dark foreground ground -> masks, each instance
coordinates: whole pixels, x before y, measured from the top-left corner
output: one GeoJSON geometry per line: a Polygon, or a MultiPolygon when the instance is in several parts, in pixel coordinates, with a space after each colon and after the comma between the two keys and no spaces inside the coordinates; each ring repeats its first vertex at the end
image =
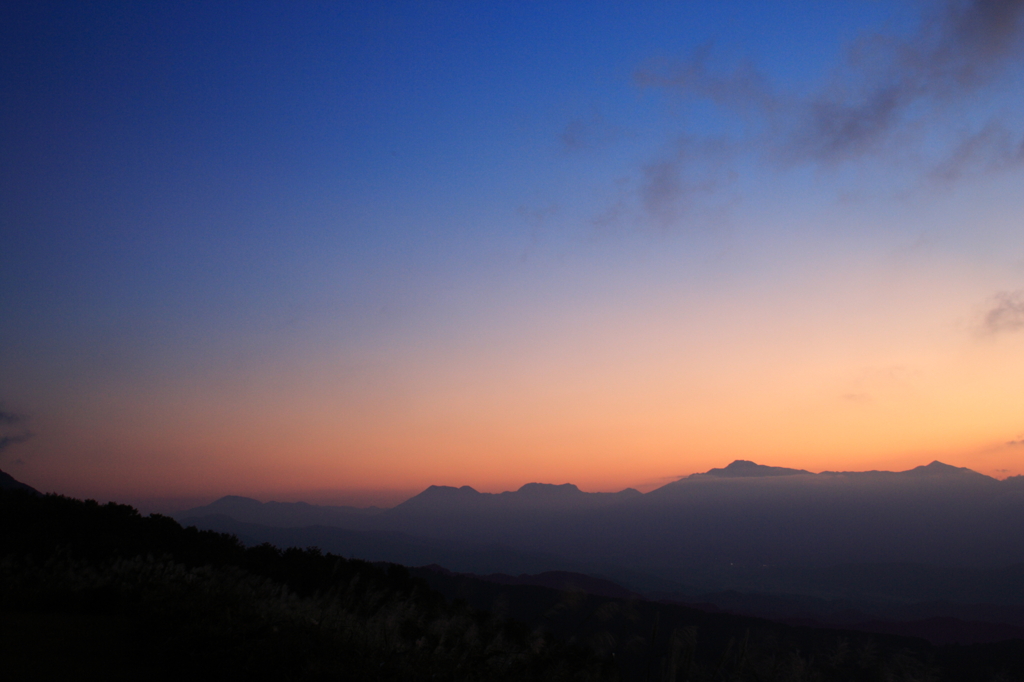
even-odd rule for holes
{"type": "Polygon", "coordinates": [[[95,677],[110,679],[179,679],[188,678],[312,680],[906,680],[967,681],[1024,680],[1024,640],[972,646],[934,646],[920,639],[794,626],[647,601],[525,585],[504,585],[438,571],[371,564],[305,549],[245,548],[232,536],[186,528],[163,516],[141,517],[132,507],[6,490],[0,496],[0,669],[5,679],[49,679],[95,677]]]}

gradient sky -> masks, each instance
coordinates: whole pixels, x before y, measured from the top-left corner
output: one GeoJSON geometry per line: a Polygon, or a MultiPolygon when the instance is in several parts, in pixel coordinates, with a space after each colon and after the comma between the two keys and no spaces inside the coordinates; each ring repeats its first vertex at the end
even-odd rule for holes
{"type": "Polygon", "coordinates": [[[387,505],[432,483],[501,491],[532,481],[577,483],[584,491],[650,487],[736,459],[814,470],[905,469],[937,459],[999,477],[1024,473],[1024,1],[981,2],[323,3],[3,3],[0,28],[0,467],[39,489],[161,507],[233,493],[269,499],[387,505]]]}

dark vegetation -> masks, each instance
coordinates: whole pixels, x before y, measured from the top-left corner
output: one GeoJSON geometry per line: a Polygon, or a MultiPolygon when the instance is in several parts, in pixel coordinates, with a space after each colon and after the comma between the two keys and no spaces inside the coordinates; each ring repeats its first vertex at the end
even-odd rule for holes
{"type": "Polygon", "coordinates": [[[580,591],[488,582],[439,571],[351,560],[310,549],[278,549],[267,544],[246,548],[233,536],[189,528],[159,514],[143,518],[132,507],[5,490],[0,493],[0,663],[7,679],[98,676],[113,679],[180,679],[190,677],[236,679],[447,680],[964,680],[1024,680],[1024,642],[936,648],[923,640],[785,625],[627,597],[595,596],[580,591]]]}
{"type": "Polygon", "coordinates": [[[315,549],[278,549],[268,545],[245,548],[232,536],[182,527],[168,516],[143,517],[129,506],[7,491],[0,492],[0,591],[2,665],[11,679],[41,679],[90,673],[110,678],[185,679],[191,677],[230,679],[463,680],[612,680],[614,667],[581,645],[569,645],[550,634],[474,610],[463,602],[450,602],[399,565],[376,565],[321,553],[315,549]]]}
{"type": "Polygon", "coordinates": [[[969,681],[996,680],[1024,680],[1024,640],[1012,640],[994,644],[934,646],[922,639],[823,628],[795,627],[755,618],[709,612],[675,604],[632,598],[609,598],[572,590],[558,591],[537,586],[499,584],[428,567],[410,569],[447,597],[463,599],[474,606],[529,623],[539,623],[571,641],[586,642],[597,654],[614,657],[623,680],[806,680],[893,681],[898,680],[969,681]]]}

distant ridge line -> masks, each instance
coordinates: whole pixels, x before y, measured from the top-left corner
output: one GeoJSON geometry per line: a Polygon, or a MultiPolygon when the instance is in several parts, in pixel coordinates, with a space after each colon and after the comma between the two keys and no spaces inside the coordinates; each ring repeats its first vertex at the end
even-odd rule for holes
{"type": "Polygon", "coordinates": [[[762,465],[746,460],[736,460],[723,468],[712,468],[708,472],[693,474],[689,477],[714,477],[725,478],[791,476],[796,475],[814,475],[806,470],[762,465]]]}
{"type": "MultiPolygon", "coordinates": [[[[817,474],[808,470],[758,464],[749,460],[736,460],[726,466],[683,476],[663,487],[644,493],[632,488],[626,488],[617,492],[585,492],[573,483],[554,484],[535,482],[526,483],[516,490],[497,493],[480,492],[468,485],[458,486],[432,485],[390,509],[414,507],[426,500],[462,501],[496,499],[531,499],[556,501],[560,499],[636,499],[690,480],[777,478],[799,476],[820,477],[844,476],[859,477],[886,476],[910,477],[925,476],[968,476],[977,480],[998,480],[967,468],[949,465],[936,460],[928,464],[897,472],[880,470],[858,471],[823,471],[817,474]]],[[[288,503],[272,501],[264,502],[238,495],[226,495],[209,504],[173,514],[180,519],[220,512],[228,507],[237,512],[239,508],[246,507],[252,510],[273,508],[304,507],[311,512],[329,514],[362,515],[366,513],[378,514],[388,509],[370,506],[365,508],[311,504],[303,502],[288,503]]],[[[3,486],[23,486],[7,474],[0,472],[0,479],[8,479],[3,486]]],[[[1011,485],[1024,485],[1024,475],[1007,478],[1011,485]]]]}

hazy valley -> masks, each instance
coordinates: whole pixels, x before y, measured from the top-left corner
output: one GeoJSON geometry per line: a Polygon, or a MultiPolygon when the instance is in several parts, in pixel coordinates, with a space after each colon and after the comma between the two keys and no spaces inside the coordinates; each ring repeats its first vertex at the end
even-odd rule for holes
{"type": "Polygon", "coordinates": [[[415,566],[437,565],[458,573],[519,575],[563,571],[602,577],[638,594],[760,616],[850,625],[875,620],[912,621],[936,617],[1024,626],[1024,503],[1024,478],[1000,480],[937,462],[902,472],[830,472],[815,474],[739,461],[723,468],[687,477],[645,494],[629,489],[616,493],[586,493],[571,485],[529,484],[514,492],[488,494],[468,488],[432,487],[392,509],[362,509],[268,502],[230,496],[175,516],[183,523],[234,534],[249,544],[317,546],[337,554],[415,566]]]}

